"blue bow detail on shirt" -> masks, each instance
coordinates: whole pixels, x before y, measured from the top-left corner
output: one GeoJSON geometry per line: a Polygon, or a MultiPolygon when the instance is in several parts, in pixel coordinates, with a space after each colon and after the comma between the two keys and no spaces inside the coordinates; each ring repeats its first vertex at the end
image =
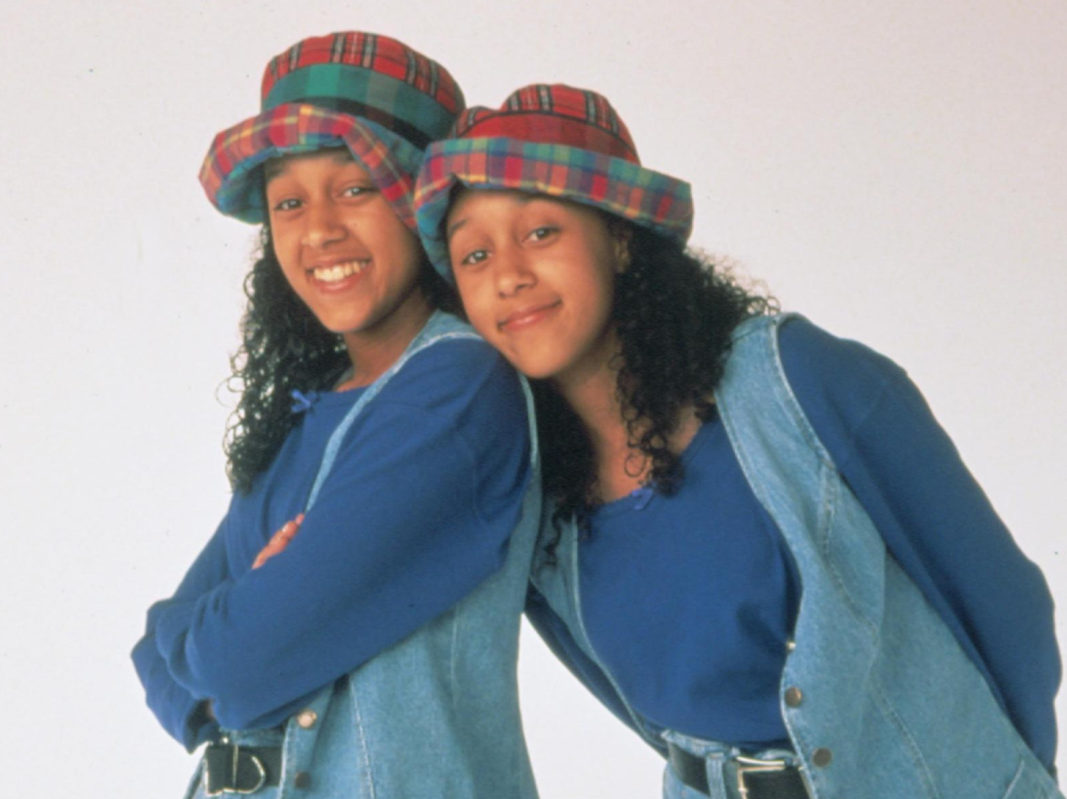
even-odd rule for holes
{"type": "Polygon", "coordinates": [[[290,409],[294,413],[301,413],[310,411],[320,395],[318,391],[310,391],[306,394],[296,389],[290,391],[294,402],[290,409]]]}
{"type": "Polygon", "coordinates": [[[637,500],[633,510],[642,511],[652,500],[656,493],[654,487],[647,485],[643,485],[631,492],[631,496],[637,500]]]}

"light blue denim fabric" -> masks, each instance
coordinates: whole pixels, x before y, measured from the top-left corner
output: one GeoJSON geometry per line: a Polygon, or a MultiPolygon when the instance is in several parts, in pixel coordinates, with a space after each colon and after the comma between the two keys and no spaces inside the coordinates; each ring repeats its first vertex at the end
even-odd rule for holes
{"type": "MultiPolygon", "coordinates": [[[[532,397],[524,381],[531,438],[531,479],[504,566],[453,608],[316,695],[306,706],[315,713],[315,722],[306,728],[299,723],[302,713],[293,714],[282,731],[260,730],[230,732],[233,741],[250,745],[283,745],[281,784],[259,790],[256,799],[424,799],[437,796],[459,799],[535,799],[537,794],[520,723],[516,676],[519,624],[540,511],[540,470],[532,397]],[[296,775],[303,772],[311,783],[306,787],[295,787],[296,775]]],[[[434,314],[397,363],[365,391],[350,414],[353,418],[414,353],[449,338],[478,338],[470,328],[447,314],[434,314]]],[[[205,797],[198,768],[186,797],[205,797]]],[[[331,459],[329,444],[323,466],[328,470],[331,459]]]]}
{"type": "MultiPolygon", "coordinates": [[[[917,588],[890,557],[871,520],[843,482],[792,393],[779,360],[777,329],[785,317],[751,319],[739,326],[716,399],[718,411],[748,483],[776,523],[796,563],[802,590],[794,634],[795,648],[788,654],[779,688],[780,708],[812,799],[873,796],[882,799],[1049,799],[1063,795],[1001,710],[988,685],[917,588]]],[[[612,679],[596,656],[582,623],[575,528],[566,524],[556,550],[556,565],[539,556],[533,581],[588,656],[612,679]]],[[[652,729],[630,709],[638,730],[658,749],[665,738],[696,754],[708,756],[712,796],[733,796],[715,761],[731,747],[652,729]]],[[[677,799],[699,797],[668,772],[664,782],[665,796],[677,799]]]]}

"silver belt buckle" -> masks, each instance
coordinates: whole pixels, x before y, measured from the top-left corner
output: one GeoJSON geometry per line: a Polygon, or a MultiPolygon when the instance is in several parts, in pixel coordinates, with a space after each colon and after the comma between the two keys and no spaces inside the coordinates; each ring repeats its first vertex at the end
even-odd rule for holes
{"type": "Polygon", "coordinates": [[[741,799],[748,799],[749,791],[745,775],[756,773],[771,773],[784,771],[789,765],[785,759],[778,759],[764,760],[739,755],[733,758],[736,764],[737,780],[737,790],[741,799]]]}
{"type": "MultiPolygon", "coordinates": [[[[267,772],[261,760],[255,754],[247,754],[258,773],[257,783],[251,789],[229,788],[224,785],[219,791],[211,792],[209,784],[209,771],[206,767],[203,775],[204,791],[207,796],[217,796],[225,794],[236,795],[247,795],[255,793],[261,789],[266,783],[267,772]]],[[[236,785],[238,780],[238,774],[240,747],[236,744],[230,744],[233,753],[231,759],[229,784],[236,785]]]]}

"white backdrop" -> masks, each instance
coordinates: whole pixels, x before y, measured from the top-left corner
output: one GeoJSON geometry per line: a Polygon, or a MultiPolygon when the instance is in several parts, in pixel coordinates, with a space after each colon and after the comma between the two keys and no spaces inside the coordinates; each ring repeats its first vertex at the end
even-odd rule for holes
{"type": "MultiPolygon", "coordinates": [[[[268,58],[303,36],[354,27],[395,35],[448,65],[475,103],[495,105],[521,83],[558,80],[602,90],[629,124],[646,164],[692,180],[697,203],[695,243],[733,258],[783,300],[830,330],[874,345],[908,367],[1024,549],[1045,571],[1061,607],[1067,606],[1067,569],[1063,552],[1067,388],[1063,377],[1067,254],[1067,5],[1058,0],[1013,4],[983,0],[660,1],[591,0],[408,2],[145,2],[41,0],[4,20],[2,159],[0,335],[0,472],[5,550],[0,562],[0,672],[6,723],[0,757],[3,795],[178,796],[192,762],[155,724],[127,657],[150,601],[170,592],[224,510],[227,494],[220,443],[230,397],[218,389],[232,352],[253,231],[212,211],[194,178],[212,134],[257,110],[259,75],[268,58]]],[[[528,633],[520,666],[529,742],[544,797],[652,797],[658,791],[659,758],[593,703],[528,633]]]]}

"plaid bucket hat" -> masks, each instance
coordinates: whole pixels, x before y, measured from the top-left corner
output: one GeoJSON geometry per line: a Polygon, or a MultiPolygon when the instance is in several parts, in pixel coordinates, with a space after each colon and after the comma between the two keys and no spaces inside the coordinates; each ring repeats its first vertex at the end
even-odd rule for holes
{"type": "Polygon", "coordinates": [[[684,244],[691,233],[693,208],[689,183],[641,166],[631,135],[606,98],[594,92],[563,85],[531,84],[512,93],[498,110],[475,106],[461,114],[449,138],[432,143],[424,159],[415,192],[418,231],[429,257],[440,273],[451,280],[447,243],[442,236],[442,225],[456,184],[474,188],[507,189],[542,194],[590,205],[649,228],[684,244]]]}
{"type": "Polygon", "coordinates": [[[248,222],[265,222],[261,163],[283,154],[309,152],[327,147],[346,146],[405,224],[414,229],[413,187],[426,144],[446,134],[464,105],[463,94],[449,72],[441,65],[392,38],[363,32],[342,32],[304,39],[274,58],[267,64],[261,84],[261,113],[215,135],[200,172],[200,180],[211,202],[223,213],[248,222]]]}

